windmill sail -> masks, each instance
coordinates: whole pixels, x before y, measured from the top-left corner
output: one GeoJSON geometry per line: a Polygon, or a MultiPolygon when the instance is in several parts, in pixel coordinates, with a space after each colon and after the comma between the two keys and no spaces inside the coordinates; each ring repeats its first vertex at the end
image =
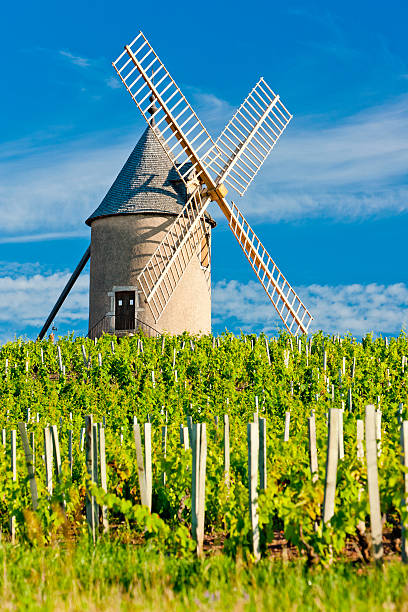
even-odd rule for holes
{"type": "Polygon", "coordinates": [[[185,181],[188,174],[193,170],[198,174],[201,168],[200,159],[210,148],[214,149],[214,142],[186,99],[142,32],[129,44],[125,46],[125,50],[112,64],[132,98],[160,141],[166,153],[180,174],[181,178],[185,181]],[[151,100],[152,94],[158,106],[155,112],[151,114],[151,100]]]}
{"type": "Polygon", "coordinates": [[[236,112],[217,140],[214,146],[203,159],[203,163],[208,171],[212,171],[216,183],[225,183],[243,195],[292,118],[293,117],[262,77],[236,112]]]}
{"type": "Polygon", "coordinates": [[[233,203],[229,223],[230,228],[240,245],[245,255],[288,331],[296,335],[300,332],[306,334],[312,319],[311,315],[272,259],[259,239],[235,204],[233,203]]]}
{"type": "Polygon", "coordinates": [[[198,187],[165,238],[153,254],[139,278],[146,300],[150,305],[156,321],[160,317],[191,258],[197,250],[205,230],[203,218],[204,211],[210,200],[216,201],[227,219],[230,227],[287,329],[292,333],[307,333],[312,317],[284,277],[236,206],[231,207],[225,199],[227,191],[224,182],[243,195],[292,117],[279,98],[266,83],[264,79],[260,79],[226,127],[215,144],[208,133],[143,34],[138,35],[113,64],[118,74],[186,185],[194,175],[198,187]],[[152,109],[152,100],[158,103],[158,108],[152,109]],[[200,196],[200,184],[206,187],[200,196]]]}
{"type": "Polygon", "coordinates": [[[198,251],[206,234],[204,215],[210,201],[209,197],[202,199],[200,193],[201,188],[197,187],[176,219],[160,244],[156,249],[139,276],[138,280],[146,301],[149,304],[156,323],[167,305],[184,272],[192,258],[198,251]]]}

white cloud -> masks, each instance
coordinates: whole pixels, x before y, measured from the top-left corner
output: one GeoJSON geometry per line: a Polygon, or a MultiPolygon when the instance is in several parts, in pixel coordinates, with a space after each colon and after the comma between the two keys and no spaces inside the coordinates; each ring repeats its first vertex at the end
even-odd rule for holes
{"type": "Polygon", "coordinates": [[[205,127],[210,134],[215,140],[231,118],[236,109],[228,102],[210,93],[204,92],[197,89],[186,86],[185,89],[187,98],[200,119],[202,120],[205,127]]]}
{"type": "Polygon", "coordinates": [[[84,67],[89,67],[91,63],[90,59],[75,55],[68,51],[60,50],[59,53],[62,56],[67,59],[73,64],[77,66],[84,67]]]}
{"type": "Polygon", "coordinates": [[[250,187],[241,207],[252,216],[272,221],[292,218],[320,216],[350,219],[394,211],[399,212],[408,210],[408,187],[406,179],[406,170],[408,166],[408,95],[397,100],[375,108],[366,110],[340,121],[333,121],[328,125],[312,119],[293,121],[260,172],[254,185],[250,187]]]}
{"type": "MultiPolygon", "coordinates": [[[[15,272],[24,270],[24,268],[13,268],[13,264],[7,264],[0,268],[0,272],[4,273],[8,267],[8,275],[0,277],[0,336],[4,342],[26,332],[34,338],[41,328],[70,276],[70,273],[57,272],[49,275],[38,273],[29,276],[30,270],[26,267],[26,274],[16,276],[15,272]]],[[[56,318],[58,327],[80,329],[86,328],[86,322],[88,318],[88,297],[89,281],[88,274],[83,274],[77,281],[56,318]]],[[[35,269],[40,264],[33,264],[35,269]]]]}
{"type": "MultiPolygon", "coordinates": [[[[375,333],[396,334],[408,325],[408,286],[402,283],[383,285],[373,283],[366,285],[359,284],[332,286],[315,284],[296,288],[299,295],[314,317],[310,331],[322,330],[328,333],[353,334],[359,336],[371,331],[375,333]]],[[[68,272],[48,273],[39,263],[27,264],[0,262],[0,340],[4,342],[25,333],[34,338],[40,329],[70,276],[68,272]]],[[[257,281],[251,281],[246,284],[234,280],[226,281],[216,282],[212,294],[213,326],[226,327],[234,331],[275,333],[282,325],[263,289],[257,281]]],[[[71,329],[87,333],[89,276],[86,271],[78,280],[56,318],[56,324],[60,333],[71,329]]]]}
{"type": "MultiPolygon", "coordinates": [[[[255,187],[253,192],[249,192],[242,204],[238,200],[237,204],[244,214],[248,215],[248,219],[258,222],[274,222],[321,217],[322,218],[331,218],[351,221],[384,214],[398,214],[408,211],[408,186],[395,186],[375,191],[359,192],[351,192],[346,190],[335,192],[319,192],[315,190],[292,192],[288,189],[282,192],[271,187],[270,193],[260,180],[259,188],[255,187]]],[[[217,218],[221,218],[221,214],[217,211],[213,214],[217,218]]]]}
{"type": "Polygon", "coordinates": [[[64,232],[58,232],[40,233],[25,235],[12,236],[0,238],[0,244],[24,243],[35,242],[40,242],[65,239],[67,238],[86,237],[87,233],[86,230],[80,231],[79,229],[78,231],[64,232]]]}
{"type": "Polygon", "coordinates": [[[32,276],[35,274],[43,274],[48,273],[48,270],[44,269],[44,266],[38,262],[27,262],[23,263],[10,261],[0,261],[0,278],[5,276],[15,278],[19,276],[32,276]]]}
{"type": "Polygon", "coordinates": [[[105,82],[108,87],[112,89],[119,89],[121,86],[121,84],[118,78],[113,76],[106,79],[105,82]]]}
{"type": "MultiPolygon", "coordinates": [[[[115,77],[111,76],[111,62],[102,57],[98,58],[94,57],[89,58],[73,53],[68,50],[59,50],[57,57],[61,58],[73,66],[80,68],[81,82],[80,90],[84,92],[86,91],[93,92],[96,85],[102,83],[110,89],[117,89],[121,87],[119,79],[115,77]]],[[[52,57],[56,56],[54,50],[42,49],[52,57]]],[[[94,97],[98,97],[94,92],[94,97]]]]}
{"type": "MultiPolygon", "coordinates": [[[[252,219],[263,221],[276,221],[320,216],[346,219],[408,211],[408,186],[405,181],[408,164],[408,95],[396,101],[362,112],[345,120],[323,124],[321,118],[295,119],[280,141],[239,206],[252,219]]],[[[103,133],[84,139],[70,142],[65,138],[61,144],[51,146],[51,141],[60,142],[61,133],[39,135],[9,143],[0,149],[0,156],[3,160],[0,170],[0,211],[3,239],[22,235],[84,232],[83,221],[98,205],[115,178],[140,134],[130,135],[131,131],[128,127],[120,133],[103,133]]],[[[217,134],[233,111],[228,103],[208,94],[193,90],[193,99],[205,124],[211,125],[217,134]]]]}
{"type": "MultiPolygon", "coordinates": [[[[306,287],[297,287],[296,291],[314,317],[310,331],[322,330],[328,333],[353,334],[362,335],[368,332],[395,334],[408,325],[408,287],[404,284],[380,285],[375,283],[366,285],[357,284],[336,286],[320,285],[313,285],[306,287]]],[[[240,329],[244,331],[264,331],[268,333],[275,333],[277,328],[282,326],[273,306],[269,301],[263,289],[256,280],[243,285],[236,280],[217,282],[213,290],[212,296],[213,306],[213,324],[225,325],[235,330],[240,329]]]]}
{"type": "MultiPolygon", "coordinates": [[[[325,185],[360,185],[367,180],[372,180],[378,185],[386,184],[395,177],[405,175],[408,161],[408,95],[390,103],[360,112],[337,123],[303,126],[301,120],[298,126],[294,123],[292,133],[287,133],[280,143],[279,161],[270,158],[269,166],[284,164],[289,166],[289,170],[302,184],[311,185],[317,183],[325,185]]],[[[294,178],[285,174],[278,177],[282,183],[294,178]]]]}
{"type": "MultiPolygon", "coordinates": [[[[108,146],[99,146],[93,138],[81,142],[65,143],[58,148],[24,157],[15,152],[16,160],[3,161],[0,171],[0,210],[3,239],[33,233],[53,234],[57,232],[72,235],[85,231],[84,221],[98,205],[115,178],[131,149],[131,142],[117,142],[108,146]]],[[[22,143],[23,150],[27,143],[22,143]]]]}

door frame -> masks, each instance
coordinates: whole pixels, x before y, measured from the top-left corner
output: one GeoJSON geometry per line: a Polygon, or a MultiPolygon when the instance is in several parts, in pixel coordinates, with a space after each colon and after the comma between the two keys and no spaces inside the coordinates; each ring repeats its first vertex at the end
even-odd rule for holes
{"type": "Polygon", "coordinates": [[[127,291],[134,291],[135,295],[135,319],[139,318],[138,317],[138,313],[144,310],[144,308],[140,306],[141,301],[139,296],[143,292],[135,286],[113,286],[112,290],[107,294],[110,299],[110,311],[106,314],[110,319],[110,330],[114,335],[115,331],[115,296],[116,292],[127,291]]]}
{"type": "Polygon", "coordinates": [[[136,300],[135,291],[129,291],[115,292],[115,331],[134,331],[136,327],[136,300]]]}

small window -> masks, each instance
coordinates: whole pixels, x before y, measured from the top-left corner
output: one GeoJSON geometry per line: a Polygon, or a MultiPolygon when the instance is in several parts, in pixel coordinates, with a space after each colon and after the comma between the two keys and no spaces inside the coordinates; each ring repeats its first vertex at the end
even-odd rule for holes
{"type": "Polygon", "coordinates": [[[130,305],[133,306],[134,304],[134,300],[132,299],[130,299],[130,305]]]}
{"type": "Polygon", "coordinates": [[[120,298],[118,301],[118,305],[121,306],[122,306],[122,301],[120,298]]]}

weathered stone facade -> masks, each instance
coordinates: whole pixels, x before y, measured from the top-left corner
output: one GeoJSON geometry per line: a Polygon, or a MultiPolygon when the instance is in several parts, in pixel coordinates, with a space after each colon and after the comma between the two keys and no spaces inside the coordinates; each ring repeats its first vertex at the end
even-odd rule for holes
{"type": "MultiPolygon", "coordinates": [[[[89,329],[95,331],[90,335],[99,335],[103,331],[115,331],[115,292],[126,291],[135,291],[135,319],[160,332],[178,334],[187,331],[194,334],[211,332],[210,250],[203,256],[199,252],[190,262],[159,320],[155,321],[137,282],[138,276],[182,209],[187,199],[185,187],[151,129],[147,128],[102,202],[87,221],[91,228],[90,289],[89,306],[89,329]],[[111,328],[97,326],[105,318],[111,328]]],[[[206,228],[210,241],[211,229],[215,224],[211,217],[206,215],[206,228]]]]}
{"type": "MultiPolygon", "coordinates": [[[[137,277],[174,220],[172,215],[120,215],[97,219],[92,224],[90,281],[89,326],[91,330],[105,315],[114,316],[114,291],[138,289],[137,277]]],[[[211,332],[211,300],[209,283],[210,269],[205,270],[201,265],[200,258],[197,256],[192,258],[159,321],[155,322],[148,305],[144,303],[144,297],[140,292],[136,298],[136,318],[161,332],[165,331],[174,334],[179,334],[186,330],[194,334],[211,332]]],[[[114,329],[114,318],[111,325],[114,329]]]]}

